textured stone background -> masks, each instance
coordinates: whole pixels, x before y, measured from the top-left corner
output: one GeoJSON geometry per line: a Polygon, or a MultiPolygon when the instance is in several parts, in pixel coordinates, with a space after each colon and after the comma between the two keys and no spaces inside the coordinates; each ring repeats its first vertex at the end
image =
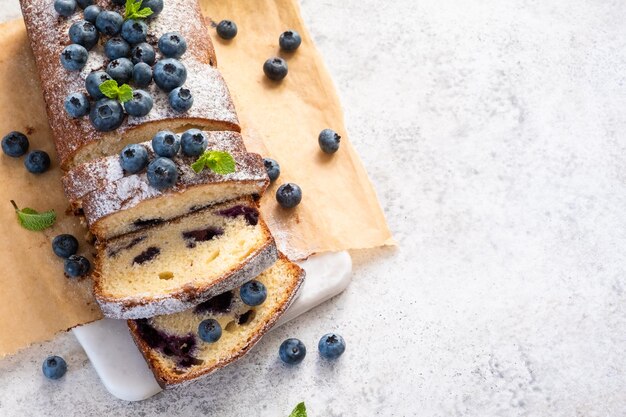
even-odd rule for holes
{"type": "MultiPolygon", "coordinates": [[[[374,182],[400,248],[356,253],[353,283],[345,293],[266,337],[251,355],[208,380],[134,404],[117,401],[107,393],[71,333],[0,362],[0,415],[133,415],[287,416],[297,401],[305,400],[312,416],[626,416],[626,122],[626,5],[618,1],[461,0],[376,2],[371,0],[302,0],[303,14],[336,82],[345,108],[348,128],[374,182]],[[335,329],[347,338],[348,352],[331,367],[319,361],[314,348],[320,334],[335,329]],[[310,355],[300,367],[286,368],[277,362],[277,346],[288,336],[300,337],[310,347],[310,355]],[[68,358],[70,370],[62,382],[45,381],[40,372],[41,359],[54,352],[68,358]]],[[[2,0],[4,17],[19,16],[15,0],[2,0]]]]}

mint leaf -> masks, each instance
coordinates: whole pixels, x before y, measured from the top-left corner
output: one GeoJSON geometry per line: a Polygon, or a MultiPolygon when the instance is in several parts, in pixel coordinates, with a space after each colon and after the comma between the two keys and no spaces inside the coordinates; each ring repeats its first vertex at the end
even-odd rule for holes
{"type": "Polygon", "coordinates": [[[36,231],[41,231],[52,226],[55,222],[56,218],[56,214],[54,210],[50,210],[42,213],[40,213],[33,209],[29,208],[24,208],[20,210],[14,201],[10,200],[15,209],[20,225],[27,230],[36,231]]]}
{"type": "Polygon", "coordinates": [[[305,406],[304,402],[300,402],[294,409],[291,413],[289,417],[307,417],[306,407],[305,406]]]}
{"type": "Polygon", "coordinates": [[[120,102],[124,103],[133,99],[133,91],[131,87],[127,84],[124,84],[118,88],[118,98],[120,102]]]}
{"type": "Polygon", "coordinates": [[[147,7],[140,10],[139,10],[135,13],[133,18],[136,19],[144,19],[148,17],[153,14],[153,12],[151,8],[147,7]]]}
{"type": "Polygon", "coordinates": [[[127,0],[126,3],[124,16],[125,20],[134,19],[144,19],[148,17],[154,13],[150,7],[141,8],[142,0],[127,0]]]}
{"type": "Polygon", "coordinates": [[[102,93],[103,94],[107,97],[111,99],[117,99],[119,93],[119,89],[117,81],[113,80],[108,80],[100,84],[99,88],[102,93]]]}
{"type": "Polygon", "coordinates": [[[235,172],[236,168],[235,160],[230,153],[223,151],[205,151],[191,166],[194,172],[198,173],[207,168],[218,174],[223,175],[235,172]]]}

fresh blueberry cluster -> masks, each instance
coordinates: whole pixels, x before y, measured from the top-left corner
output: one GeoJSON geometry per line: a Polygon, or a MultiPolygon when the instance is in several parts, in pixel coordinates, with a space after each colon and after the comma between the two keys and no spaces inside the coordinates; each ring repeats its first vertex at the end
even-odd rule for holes
{"type": "Polygon", "coordinates": [[[20,132],[13,131],[2,137],[1,146],[3,151],[8,157],[18,158],[26,154],[24,161],[24,165],[29,172],[35,174],[41,174],[45,172],[50,168],[51,160],[49,156],[45,151],[39,150],[35,150],[28,153],[27,152],[29,148],[29,141],[26,135],[20,132]]]}
{"type": "MultiPolygon", "coordinates": [[[[62,64],[68,71],[81,71],[88,61],[89,53],[99,43],[103,44],[104,53],[109,61],[104,70],[93,71],[86,77],[85,86],[88,94],[81,92],[73,92],[65,99],[65,109],[71,118],[81,118],[87,115],[96,130],[105,132],[114,130],[121,126],[126,115],[134,117],[146,117],[154,105],[153,98],[145,89],[154,81],[157,86],[167,94],[171,108],[177,112],[186,112],[193,106],[193,93],[183,86],[187,77],[187,69],[178,59],[187,51],[187,42],[179,32],[168,32],[161,36],[157,46],[161,56],[158,62],[155,48],[148,42],[149,28],[144,16],[140,17],[133,15],[125,19],[120,13],[110,10],[103,10],[100,6],[94,5],[92,0],[55,0],[54,7],[59,15],[67,17],[74,15],[78,5],[83,9],[83,19],[72,24],[69,30],[70,45],[63,49],[60,58],[62,64]],[[135,89],[129,89],[128,95],[116,94],[115,90],[101,91],[101,84],[113,80],[121,87],[130,83],[135,89]]],[[[163,10],[163,0],[135,0],[136,5],[150,11],[149,18],[153,18],[163,10]]],[[[125,4],[120,0],[113,0],[113,4],[125,4]]]]}
{"type": "Polygon", "coordinates": [[[193,157],[202,155],[208,146],[208,139],[205,133],[198,129],[189,129],[179,136],[173,132],[164,130],[156,133],[152,140],[152,147],[157,158],[149,162],[149,155],[147,150],[143,145],[137,144],[128,145],[120,152],[120,162],[123,169],[128,173],[135,174],[147,169],[147,177],[150,185],[157,189],[162,190],[173,187],[178,179],[178,170],[176,165],[172,160],[180,151],[185,156],[193,157]]]}
{"type": "MultiPolygon", "coordinates": [[[[289,338],[282,342],[279,348],[279,358],[285,363],[291,365],[296,365],[303,361],[306,355],[306,347],[303,342],[295,338],[289,338]]],[[[326,359],[333,360],[338,358],[344,353],[346,346],[345,340],[339,335],[335,333],[329,333],[322,336],[318,343],[318,349],[321,356],[326,359]]]]}
{"type": "Polygon", "coordinates": [[[78,252],[79,246],[78,240],[72,235],[68,234],[62,234],[55,237],[52,242],[52,250],[57,256],[64,259],[64,270],[67,276],[71,278],[75,278],[84,276],[91,270],[91,264],[86,257],[75,254],[78,252]]]}

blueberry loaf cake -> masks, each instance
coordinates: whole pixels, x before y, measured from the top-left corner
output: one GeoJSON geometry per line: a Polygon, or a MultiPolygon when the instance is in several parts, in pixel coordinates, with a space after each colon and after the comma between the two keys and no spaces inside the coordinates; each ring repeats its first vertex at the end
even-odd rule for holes
{"type": "MultiPolygon", "coordinates": [[[[64,191],[73,211],[80,213],[82,209],[82,199],[91,192],[106,187],[127,175],[122,166],[119,155],[106,156],[81,164],[67,172],[62,179],[64,191]]],[[[203,134],[207,140],[207,148],[235,153],[245,153],[246,149],[240,133],[231,131],[204,131],[203,134]]],[[[152,159],[156,157],[150,140],[140,144],[147,150],[148,158],[152,159]]],[[[191,158],[185,158],[181,156],[174,159],[180,163],[190,162],[191,158]]]]}
{"type": "Polygon", "coordinates": [[[213,48],[197,0],[151,0],[154,9],[147,19],[123,19],[129,11],[109,0],[98,0],[94,3],[106,10],[94,17],[78,9],[66,16],[54,8],[55,0],[20,0],[28,34],[38,68],[49,120],[61,166],[64,170],[98,157],[118,153],[126,144],[143,142],[160,130],[167,129],[179,132],[194,127],[210,130],[241,130],[228,89],[219,71],[212,66],[215,62],[213,48]],[[179,21],[185,15],[184,25],[179,21]],[[107,82],[108,89],[101,88],[107,82]]]}
{"type": "Polygon", "coordinates": [[[165,388],[176,386],[211,373],[229,364],[247,353],[276,322],[291,303],[304,279],[304,271],[281,255],[275,264],[246,285],[253,284],[258,292],[262,292],[261,297],[251,297],[244,293],[244,288],[227,291],[191,309],[175,314],[158,316],[146,319],[128,321],[131,335],[148,363],[160,385],[165,388]]]}
{"type": "Polygon", "coordinates": [[[257,204],[252,198],[248,197],[213,206],[174,220],[110,240],[97,246],[94,293],[105,316],[113,318],[144,318],[159,314],[167,314],[182,311],[249,280],[273,264],[278,256],[274,240],[264,222],[260,219],[257,204]]]}

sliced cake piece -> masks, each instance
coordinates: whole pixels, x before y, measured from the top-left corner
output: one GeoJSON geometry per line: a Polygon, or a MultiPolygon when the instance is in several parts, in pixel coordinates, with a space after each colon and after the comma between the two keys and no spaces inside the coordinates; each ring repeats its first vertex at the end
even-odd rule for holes
{"type": "Polygon", "coordinates": [[[254,279],[263,283],[267,290],[267,298],[262,304],[254,307],[244,304],[239,295],[239,289],[223,293],[192,309],[180,313],[138,320],[129,320],[128,324],[133,338],[161,386],[167,388],[181,384],[209,374],[231,363],[248,352],[258,341],[276,322],[291,303],[304,279],[304,271],[281,255],[276,264],[254,279]],[[218,321],[222,330],[221,338],[213,343],[208,343],[199,338],[198,325],[206,319],[213,319],[218,321]]]}
{"type": "MultiPolygon", "coordinates": [[[[75,212],[82,212],[82,198],[89,193],[100,188],[103,188],[127,175],[122,168],[119,155],[112,155],[81,164],[67,172],[62,179],[65,194],[75,212]]],[[[245,153],[246,149],[241,134],[237,132],[227,131],[203,131],[207,139],[208,149],[224,151],[231,153],[245,153]]],[[[156,157],[152,148],[151,141],[140,143],[147,149],[150,161],[156,157]]],[[[180,163],[190,164],[193,158],[184,158],[180,155],[174,159],[180,163]]]]}
{"type": "Polygon", "coordinates": [[[248,197],[209,207],[180,218],[98,244],[96,264],[94,272],[94,294],[105,316],[119,319],[142,318],[182,311],[225,291],[234,288],[251,279],[272,265],[277,257],[276,245],[266,225],[259,216],[258,206],[252,198],[248,197]]]}

